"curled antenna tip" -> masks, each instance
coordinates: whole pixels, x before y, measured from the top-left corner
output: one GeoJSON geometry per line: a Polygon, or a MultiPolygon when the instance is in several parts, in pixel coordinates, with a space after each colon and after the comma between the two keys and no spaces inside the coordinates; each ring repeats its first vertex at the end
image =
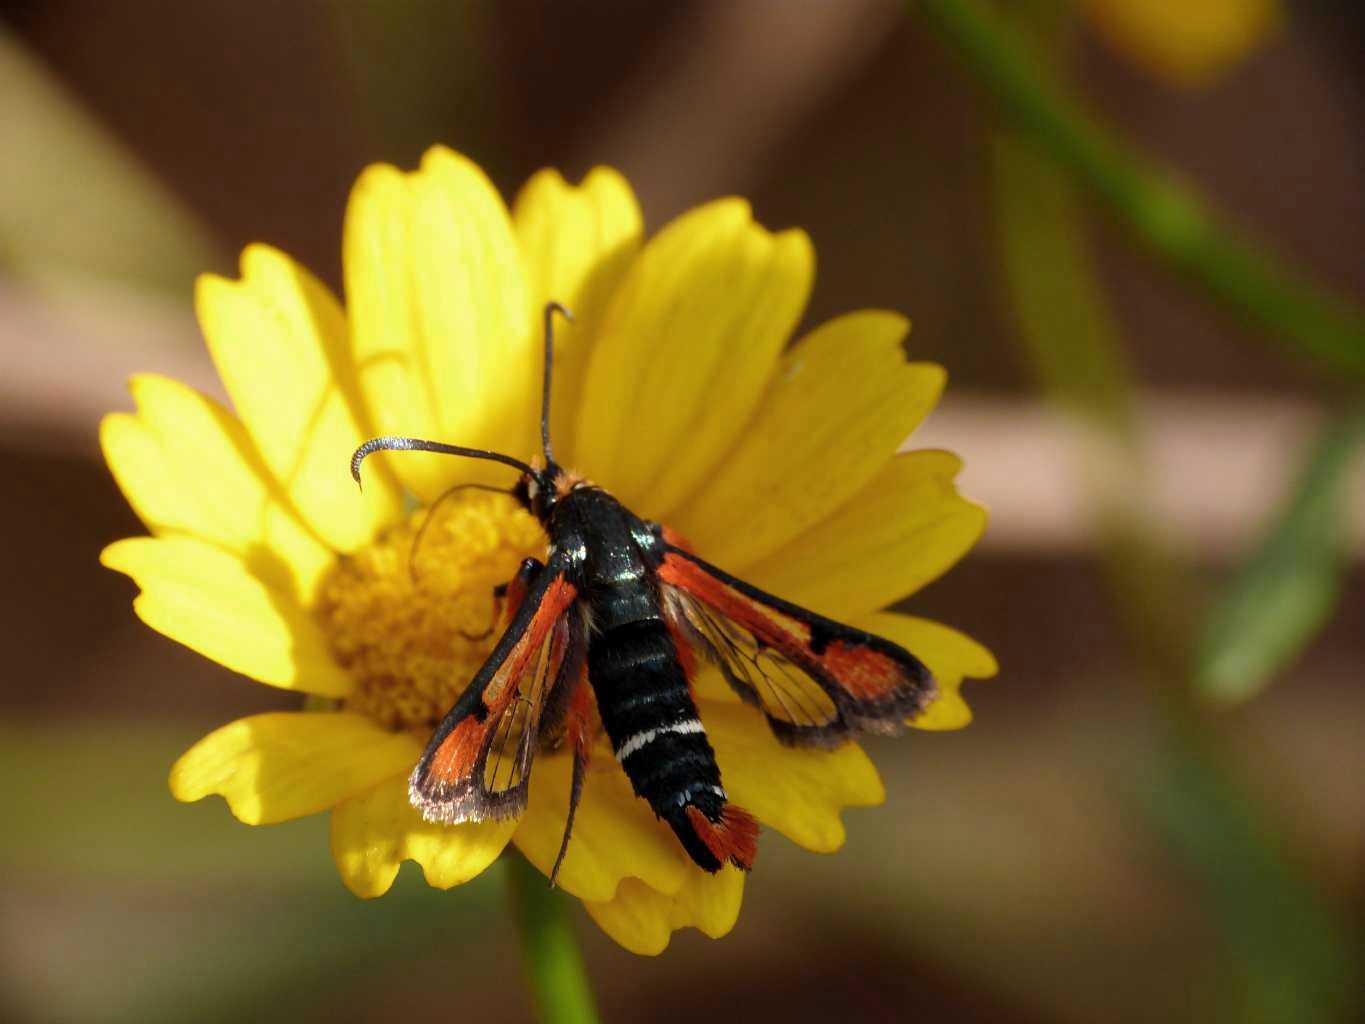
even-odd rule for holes
{"type": "Polygon", "coordinates": [[[362,462],[373,450],[370,442],[366,442],[353,453],[350,460],[350,473],[358,488],[363,492],[363,485],[360,471],[362,462]]]}
{"type": "Polygon", "coordinates": [[[546,308],[548,314],[551,311],[557,312],[571,323],[575,322],[574,314],[564,305],[556,301],[549,301],[546,308]]]}

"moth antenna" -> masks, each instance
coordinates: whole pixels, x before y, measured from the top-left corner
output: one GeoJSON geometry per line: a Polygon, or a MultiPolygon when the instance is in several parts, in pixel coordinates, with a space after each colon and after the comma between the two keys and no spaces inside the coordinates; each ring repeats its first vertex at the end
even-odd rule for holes
{"type": "Polygon", "coordinates": [[[553,316],[556,311],[572,324],[575,318],[569,309],[555,301],[549,301],[544,308],[544,360],[541,429],[543,451],[547,466],[553,463],[553,459],[549,431],[549,419],[551,392],[553,349],[553,316]]]}
{"type": "Polygon", "coordinates": [[[353,453],[350,463],[351,474],[357,485],[361,486],[360,468],[363,461],[370,455],[379,451],[421,451],[452,455],[498,462],[513,467],[528,475],[537,476],[535,469],[528,464],[511,456],[491,451],[451,445],[416,438],[393,436],[382,436],[368,440],[353,453]]]}

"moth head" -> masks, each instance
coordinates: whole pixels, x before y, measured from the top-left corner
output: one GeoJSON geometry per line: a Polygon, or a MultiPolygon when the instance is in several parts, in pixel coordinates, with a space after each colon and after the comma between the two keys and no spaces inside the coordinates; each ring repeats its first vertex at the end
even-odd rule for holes
{"type": "Polygon", "coordinates": [[[533,460],[531,471],[523,473],[511,492],[525,509],[546,525],[556,505],[571,492],[585,486],[590,486],[584,478],[552,462],[542,468],[537,460],[533,460]]]}
{"type": "Polygon", "coordinates": [[[524,508],[543,523],[547,520],[552,504],[547,498],[552,498],[554,489],[549,478],[549,473],[558,467],[549,466],[544,468],[535,467],[529,472],[524,472],[512,489],[512,494],[524,508]]]}

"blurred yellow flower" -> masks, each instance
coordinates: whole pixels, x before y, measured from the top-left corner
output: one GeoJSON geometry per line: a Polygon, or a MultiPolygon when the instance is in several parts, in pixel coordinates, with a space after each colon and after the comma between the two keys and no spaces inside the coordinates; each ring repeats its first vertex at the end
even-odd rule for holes
{"type": "Polygon", "coordinates": [[[1084,0],[1084,8],[1107,42],[1153,74],[1185,87],[1206,84],[1266,43],[1282,25],[1284,12],[1279,0],[1185,0],[1176,4],[1166,0],[1084,0]]]}
{"type": "MultiPolygon", "coordinates": [[[[537,523],[508,497],[470,490],[431,506],[457,479],[507,482],[507,468],[423,454],[376,457],[362,496],[346,472],[351,450],[376,433],[420,435],[530,457],[537,449],[540,307],[555,298],[578,314],[557,340],[554,437],[559,460],[598,481],[637,513],[678,528],[706,558],[790,600],[886,636],[913,651],[933,669],[942,695],[915,724],[926,729],[959,728],[971,718],[958,686],[996,671],[990,653],[942,624],[878,611],[945,572],[978,539],[986,514],[955,491],[959,460],[944,451],[896,452],[937,400],[945,378],[937,366],[905,362],[901,345],[909,324],[896,313],[863,310],[823,324],[785,352],[813,280],[813,250],[804,232],[767,232],[738,198],[715,201],[681,216],[645,244],[637,203],[624,179],[600,167],[574,188],[551,170],[534,176],[509,210],[479,168],[460,155],[436,147],[413,174],[374,165],[358,181],[347,212],[343,252],[348,309],[303,268],[270,247],[248,247],[237,282],[206,275],[196,291],[199,320],[236,412],[168,378],[135,378],[136,413],[107,416],[100,437],[116,481],[153,535],[112,543],[101,559],[139,584],[134,610],[150,627],[259,682],[321,698],[304,709],[244,717],[203,738],[173,766],[170,783],[179,800],[221,794],[240,821],[259,825],[330,810],[333,855],[345,885],[364,898],[384,894],[407,858],[419,862],[430,885],[447,888],[479,875],[511,841],[543,872],[551,868],[564,826],[571,769],[567,752],[537,758],[527,811],[516,821],[445,826],[425,822],[409,804],[406,780],[433,727],[491,649],[492,588],[546,545],[537,523]],[[433,516],[414,554],[416,530],[433,516]]],[[[744,875],[698,870],[606,752],[593,760],[559,882],[618,943],[639,953],[658,953],[682,926],[721,937],[737,920],[744,875]]],[[[710,675],[697,680],[700,710],[731,796],[771,828],[812,851],[835,851],[845,840],[840,810],[882,801],[880,777],[857,744],[826,752],[779,746],[760,715],[710,675]]]]}

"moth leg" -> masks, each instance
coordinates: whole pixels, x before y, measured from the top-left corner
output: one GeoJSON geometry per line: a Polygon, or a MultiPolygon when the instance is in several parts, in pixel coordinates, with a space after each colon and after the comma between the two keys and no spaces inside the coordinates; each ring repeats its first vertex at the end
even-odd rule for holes
{"type": "Polygon", "coordinates": [[[571,742],[573,753],[573,766],[567,816],[562,840],[550,876],[550,887],[556,886],[556,879],[568,849],[578,804],[581,798],[586,771],[588,765],[593,731],[594,708],[591,689],[585,671],[580,678],[567,716],[566,737],[571,742]]]}
{"type": "Polygon", "coordinates": [[[463,630],[458,631],[462,638],[470,642],[476,642],[485,640],[492,636],[501,617],[501,610],[499,606],[501,598],[495,587],[494,598],[494,607],[489,626],[483,631],[476,633],[463,630]]]}
{"type": "Polygon", "coordinates": [[[514,617],[524,598],[530,582],[544,566],[538,559],[528,558],[523,560],[512,580],[495,586],[492,590],[494,609],[490,625],[483,632],[476,634],[460,630],[460,635],[468,641],[474,642],[488,639],[496,629],[499,621],[505,616],[508,620],[514,617]],[[504,600],[507,607],[502,607],[504,600]]]}
{"type": "Polygon", "coordinates": [[[493,589],[495,597],[506,600],[505,614],[509,619],[516,616],[526,596],[530,584],[545,567],[541,561],[529,557],[523,560],[512,580],[493,589]]]}
{"type": "MultiPolygon", "coordinates": [[[[426,514],[414,537],[409,553],[408,565],[410,578],[415,586],[420,585],[420,576],[417,566],[417,556],[428,528],[433,521],[439,508],[450,498],[456,494],[471,488],[499,493],[510,493],[505,489],[477,483],[465,483],[453,486],[437,498],[428,509],[426,514]]],[[[491,626],[488,632],[493,631],[491,626]]]]}

